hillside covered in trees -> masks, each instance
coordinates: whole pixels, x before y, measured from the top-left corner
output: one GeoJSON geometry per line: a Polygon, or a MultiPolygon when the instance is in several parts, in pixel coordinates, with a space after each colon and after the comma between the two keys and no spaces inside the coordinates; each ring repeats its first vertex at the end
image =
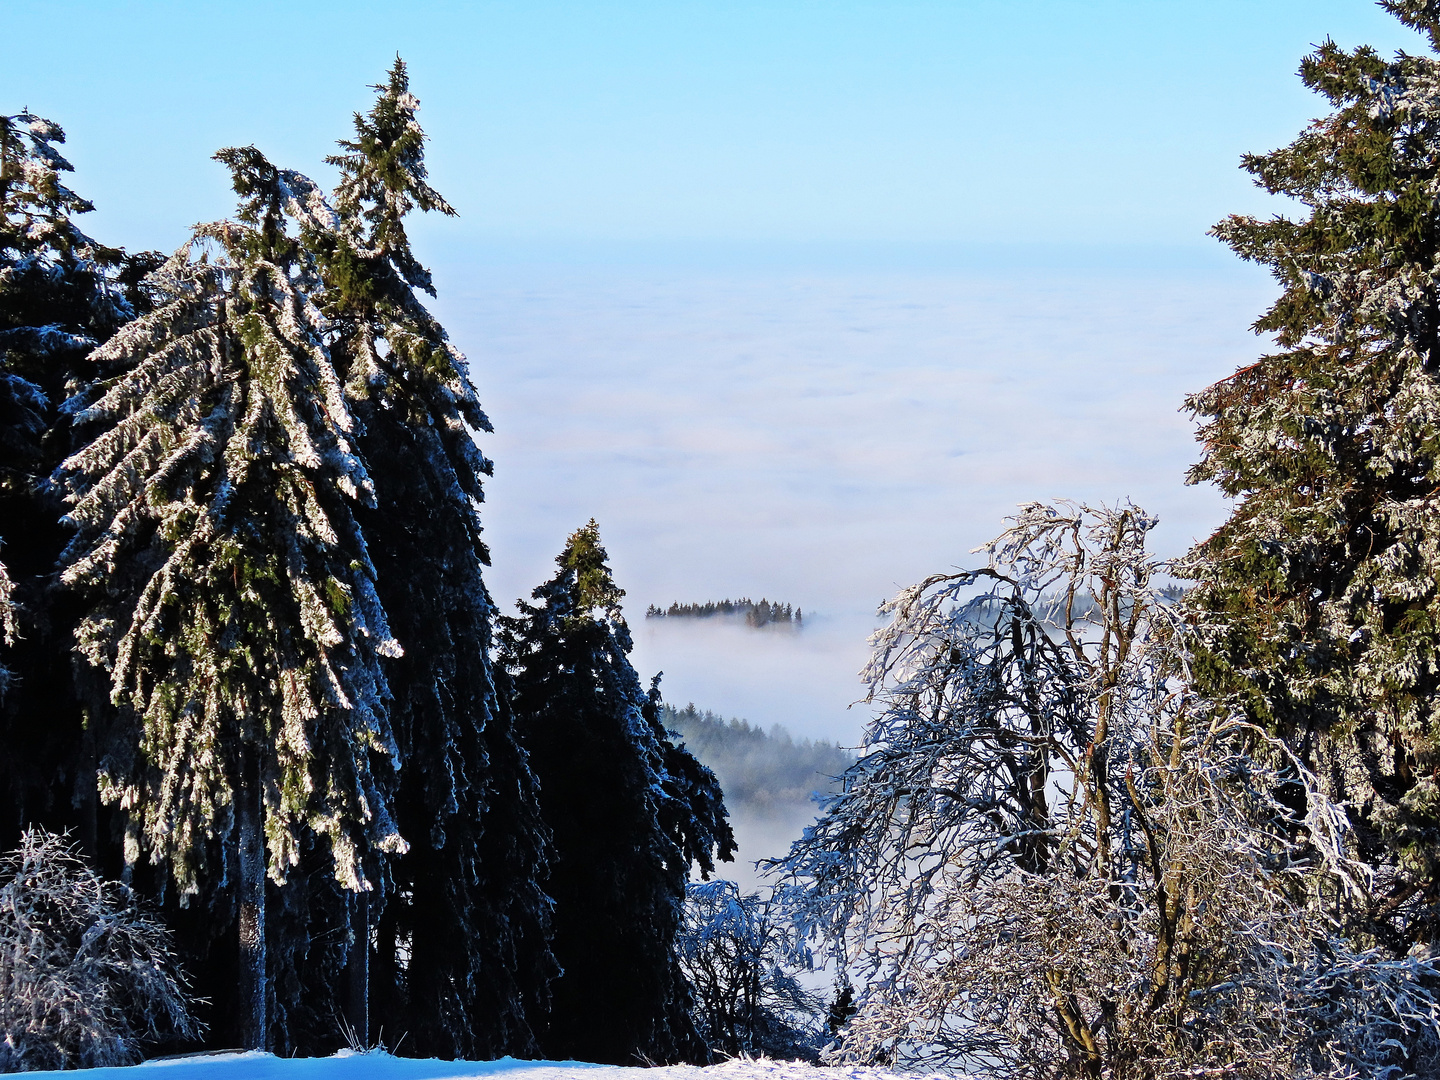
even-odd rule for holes
{"type": "Polygon", "coordinates": [[[736,600],[711,601],[689,604],[672,603],[667,609],[650,604],[646,611],[646,619],[682,618],[687,619],[706,619],[720,617],[742,617],[746,625],[756,628],[772,625],[803,625],[803,611],[787,603],[771,602],[764,598],[756,603],[747,598],[736,600]]]}
{"type": "Polygon", "coordinates": [[[796,740],[779,724],[767,731],[735,717],[728,720],[707,710],[701,711],[692,703],[682,709],[664,704],[660,714],[661,724],[678,735],[687,749],[716,774],[725,793],[727,806],[734,815],[789,816],[797,810],[813,817],[816,812],[816,796],[831,793],[837,779],[854,761],[853,754],[827,740],[796,740]]]}

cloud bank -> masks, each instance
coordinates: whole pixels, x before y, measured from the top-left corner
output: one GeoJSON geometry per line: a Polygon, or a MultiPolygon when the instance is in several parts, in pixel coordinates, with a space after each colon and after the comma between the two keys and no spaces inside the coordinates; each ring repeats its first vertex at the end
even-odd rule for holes
{"type": "Polygon", "coordinates": [[[1246,329],[1273,295],[1268,281],[1248,269],[891,271],[507,266],[462,263],[443,267],[439,314],[471,359],[475,381],[497,431],[482,442],[497,464],[485,511],[494,559],[489,585],[503,609],[547,577],[566,535],[593,515],[599,522],[637,634],[636,665],[645,676],[663,668],[666,699],[790,728],[796,735],[855,741],[866,717],[856,674],[878,601],[926,574],[977,560],[969,551],[997,531],[1018,502],[1062,496],[1109,501],[1127,496],[1161,517],[1155,545],[1162,554],[1178,554],[1224,516],[1218,494],[1182,483],[1197,450],[1181,399],[1257,356],[1264,346],[1246,329]],[[645,606],[762,595],[804,607],[807,627],[799,634],[755,632],[742,627],[644,623],[645,606]]]}

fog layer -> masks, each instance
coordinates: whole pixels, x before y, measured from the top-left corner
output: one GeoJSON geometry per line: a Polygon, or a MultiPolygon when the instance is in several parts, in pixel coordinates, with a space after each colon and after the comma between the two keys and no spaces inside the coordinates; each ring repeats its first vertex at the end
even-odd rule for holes
{"type": "Polygon", "coordinates": [[[565,536],[592,515],[599,521],[636,635],[635,665],[646,677],[663,668],[666,699],[853,745],[868,713],[846,707],[864,694],[856,677],[877,602],[927,574],[976,561],[969,550],[998,531],[1003,517],[1021,500],[1062,496],[1110,501],[1128,496],[1160,516],[1156,548],[1175,555],[1219,522],[1224,507],[1213,491],[1183,486],[1185,468],[1197,455],[1181,399],[1257,356],[1262,346],[1247,329],[1271,296],[1269,282],[1247,269],[900,272],[590,268],[464,264],[442,266],[439,314],[472,361],[474,377],[497,431],[481,442],[497,464],[485,512],[494,560],[489,586],[504,609],[549,575],[565,536]],[[645,607],[737,595],[780,597],[805,609],[801,631],[643,619],[645,607]]]}

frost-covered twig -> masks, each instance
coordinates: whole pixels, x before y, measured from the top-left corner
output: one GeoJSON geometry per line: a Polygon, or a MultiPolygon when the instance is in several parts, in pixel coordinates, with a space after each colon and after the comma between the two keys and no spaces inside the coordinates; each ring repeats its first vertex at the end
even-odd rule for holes
{"type": "Polygon", "coordinates": [[[1154,520],[1134,506],[1027,505],[990,546],[988,567],[926,579],[884,606],[892,622],[873,637],[874,654],[865,674],[879,709],[854,765],[819,820],[780,862],[797,926],[863,980],[858,1013],[845,1029],[840,1058],[970,1068],[1000,1076],[1291,1076],[1417,1070],[1440,1050],[1432,988],[1438,973],[1424,957],[1399,966],[1347,944],[1337,916],[1371,887],[1368,870],[1350,854],[1348,819],[1283,743],[1189,690],[1188,628],[1158,580],[1167,568],[1144,550],[1154,520]]]}
{"type": "Polygon", "coordinates": [[[682,927],[675,943],[680,964],[693,995],[696,1026],[712,1052],[731,1058],[756,1055],[814,1060],[820,1040],[819,1017],[826,1002],[800,982],[795,972],[809,967],[804,942],[797,940],[773,893],[741,893],[734,882],[720,879],[688,885],[682,927]]]}
{"type": "Polygon", "coordinates": [[[19,849],[0,858],[0,1072],[129,1064],[137,1060],[141,1047],[162,1037],[195,1038],[202,1032],[191,1012],[187,982],[171,950],[168,930],[142,910],[127,886],[99,879],[64,838],[35,830],[25,832],[19,849]]]}

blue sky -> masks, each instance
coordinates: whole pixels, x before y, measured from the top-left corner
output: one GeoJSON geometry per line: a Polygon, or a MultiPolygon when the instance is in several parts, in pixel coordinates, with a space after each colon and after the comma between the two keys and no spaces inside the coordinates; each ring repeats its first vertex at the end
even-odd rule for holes
{"type": "Polygon", "coordinates": [[[215,149],[253,142],[277,162],[329,181],[323,161],[398,51],[407,59],[429,134],[432,180],[463,216],[414,226],[420,256],[436,268],[436,312],[465,352],[496,431],[481,442],[497,465],[484,510],[494,561],[487,581],[503,608],[549,575],[567,533],[597,517],[637,632],[636,664],[645,677],[663,667],[668,698],[812,735],[856,739],[865,710],[850,710],[876,602],[929,573],[968,563],[1018,501],[1058,497],[1135,501],[1161,517],[1156,549],[1176,556],[1225,516],[1217,493],[1182,483],[1196,450],[1182,398],[1252,360],[1263,347],[1246,329],[1274,293],[1264,271],[1242,265],[1204,234],[1225,213],[1279,210],[1237,168],[1240,154],[1284,145],[1324,106],[1294,76],[1301,58],[1319,40],[1419,50],[1423,43],[1366,0],[726,2],[93,4],[0,0],[0,110],[28,107],[66,127],[77,189],[100,207],[84,224],[101,241],[173,250],[193,223],[223,216],[235,206],[215,149]],[[642,623],[645,605],[748,595],[802,605],[807,630],[790,638],[721,627],[668,629],[642,623]]]}
{"type": "Polygon", "coordinates": [[[1341,43],[1418,48],[1420,40],[1366,0],[1109,0],[651,2],[289,3],[80,3],[3,0],[6,54],[0,69],[0,109],[32,108],[67,128],[79,189],[99,205],[90,230],[131,247],[176,247],[190,223],[222,216],[232,205],[222,170],[208,158],[219,146],[253,142],[279,162],[324,177],[323,158],[398,50],[409,61],[429,134],[435,183],[463,213],[459,224],[421,229],[421,241],[514,244],[892,244],[1205,247],[1204,230],[1224,213],[1267,206],[1235,167],[1240,153],[1284,143],[1318,107],[1293,75],[1304,52],[1328,34],[1341,43]]]}

